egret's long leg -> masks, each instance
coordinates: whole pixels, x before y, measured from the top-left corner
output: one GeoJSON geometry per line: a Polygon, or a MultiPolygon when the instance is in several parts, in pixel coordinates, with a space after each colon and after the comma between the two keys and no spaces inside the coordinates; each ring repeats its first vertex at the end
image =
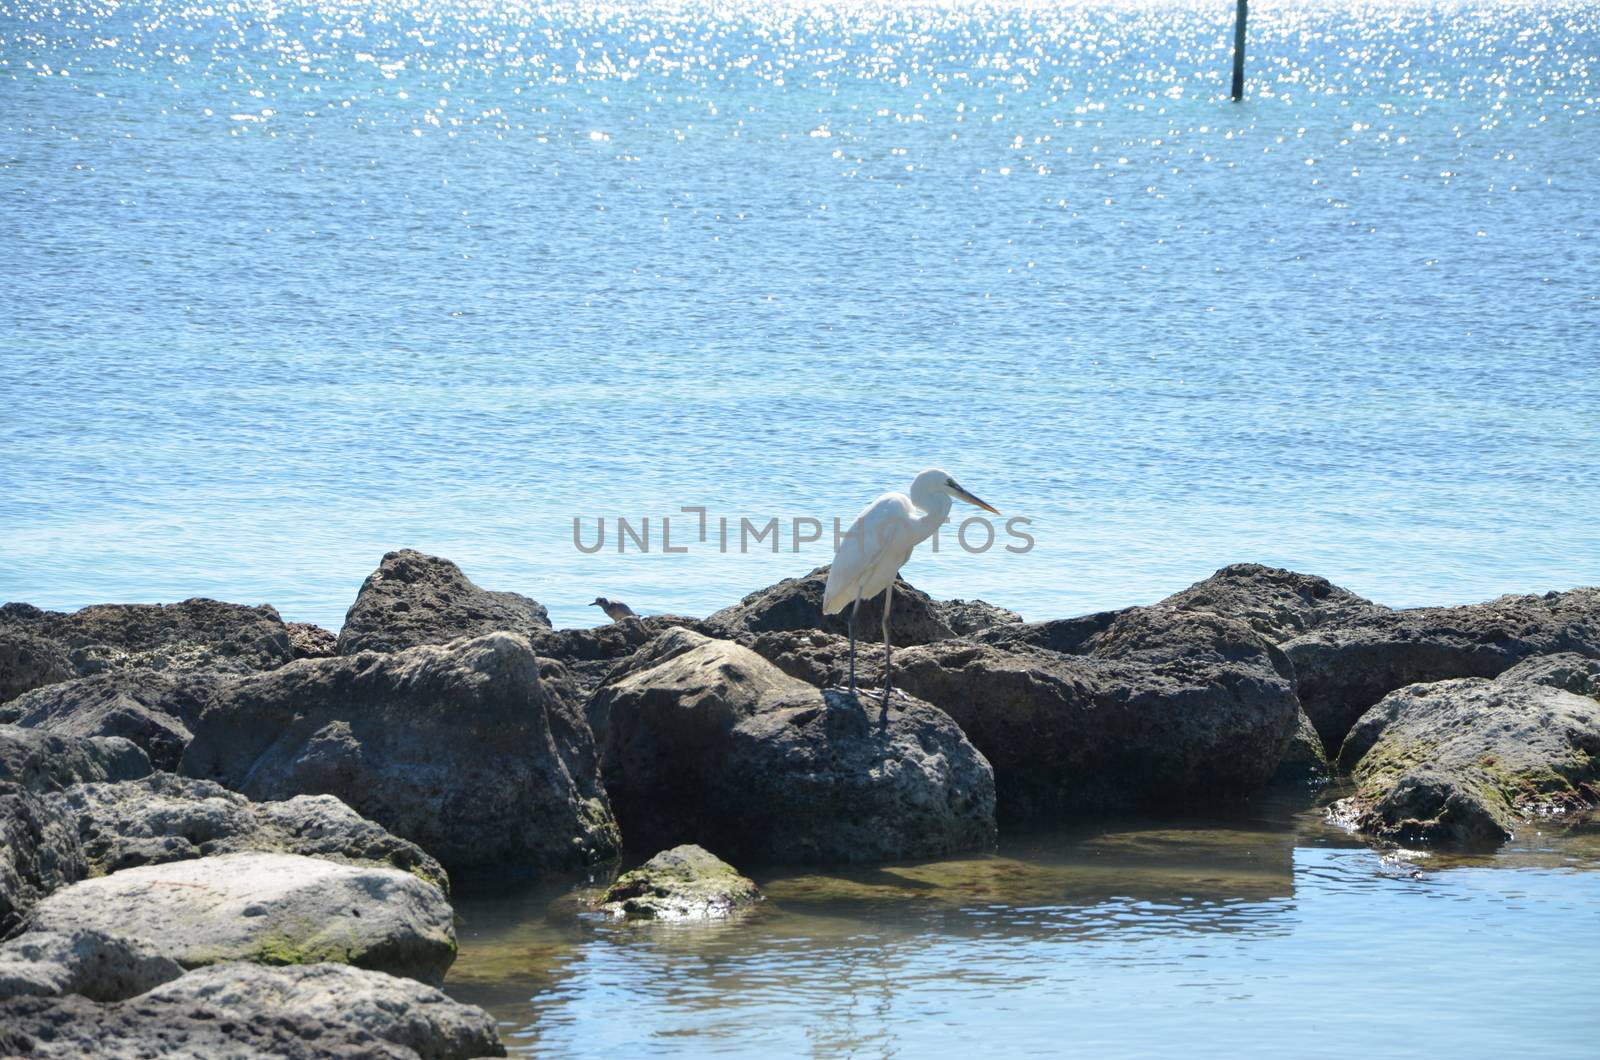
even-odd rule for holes
{"type": "Polygon", "coordinates": [[[891,663],[892,651],[890,633],[890,613],[892,605],[893,581],[885,590],[883,607],[882,630],[885,652],[883,688],[883,707],[886,712],[890,694],[891,682],[891,663]]]}
{"type": "Polygon", "coordinates": [[[848,623],[849,637],[849,676],[848,683],[850,696],[854,698],[857,692],[856,683],[856,619],[861,599],[858,593],[852,606],[848,623]]]}

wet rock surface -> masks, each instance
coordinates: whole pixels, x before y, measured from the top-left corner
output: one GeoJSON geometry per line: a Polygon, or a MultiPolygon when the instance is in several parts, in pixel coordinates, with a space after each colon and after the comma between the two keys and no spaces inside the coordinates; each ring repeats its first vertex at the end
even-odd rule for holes
{"type": "Polygon", "coordinates": [[[299,796],[283,801],[256,802],[209,781],[160,773],[131,782],[82,784],[45,797],[51,809],[60,817],[74,822],[90,874],[102,875],[133,867],[245,851],[276,852],[318,857],[347,864],[382,866],[409,872],[448,892],[448,879],[441,865],[414,843],[399,838],[360,816],[332,795],[299,796]]]}
{"type": "Polygon", "coordinates": [[[285,800],[301,794],[333,794],[361,815],[428,851],[448,868],[482,865],[572,868],[614,855],[620,840],[598,774],[592,736],[578,704],[548,691],[540,678],[541,663],[522,636],[497,633],[440,646],[303,661],[239,681],[200,717],[181,763],[182,774],[215,781],[257,800],[285,800]]]}
{"type": "Polygon", "coordinates": [[[602,911],[626,919],[670,921],[724,919],[762,899],[756,885],[724,861],[697,845],[685,844],[657,854],[640,867],[623,874],[605,891],[596,906],[602,911]]]}
{"type": "Polygon", "coordinates": [[[439,644],[500,631],[532,636],[551,627],[546,609],[535,600],[517,593],[482,589],[470,580],[454,562],[407,549],[386,553],[377,569],[363,583],[337,638],[337,652],[348,656],[364,651],[394,652],[421,645],[439,644]]]}
{"type": "MultiPolygon", "coordinates": [[[[451,909],[442,891],[410,873],[385,868],[351,866],[297,855],[249,852],[139,867],[74,883],[39,902],[29,914],[27,931],[12,942],[26,944],[32,937],[90,932],[141,945],[187,969],[235,959],[271,964],[300,964],[335,961],[438,983],[456,954],[451,909]]],[[[66,972],[74,982],[84,983],[89,970],[75,966],[66,972]]],[[[110,990],[96,984],[78,991],[104,997],[110,990]]],[[[69,958],[82,955],[71,947],[59,951],[69,958]]]]}
{"type": "Polygon", "coordinates": [[[1331,808],[1334,819],[1379,838],[1405,843],[1424,842],[1484,847],[1499,845],[1530,817],[1592,808],[1600,797],[1600,661],[1571,653],[1526,660],[1495,678],[1466,678],[1411,685],[1389,694],[1362,717],[1347,736],[1340,754],[1341,765],[1351,770],[1358,793],[1331,808]]]}
{"type": "Polygon", "coordinates": [[[908,696],[892,700],[886,713],[866,697],[860,701],[792,679],[746,647],[675,629],[635,656],[597,692],[590,706],[608,732],[602,768],[621,825],[631,844],[663,847],[694,841],[751,861],[784,862],[864,861],[927,856],[987,846],[994,840],[993,773],[946,714],[908,696]]]}
{"type": "Polygon", "coordinates": [[[129,668],[164,671],[208,669],[234,673],[271,669],[293,658],[288,631],[275,609],[269,606],[252,607],[198,598],[168,605],[112,604],[90,606],[73,613],[47,612],[23,603],[0,606],[0,702],[57,681],[129,668]]]}
{"type": "Polygon", "coordinates": [[[1463,677],[1493,678],[1527,657],[1567,652],[1600,658],[1600,587],[1541,595],[1507,596],[1479,605],[1378,612],[1335,621],[1285,643],[1284,650],[1294,664],[1301,701],[1331,753],[1336,751],[1357,719],[1389,692],[1411,684],[1463,677]]]}

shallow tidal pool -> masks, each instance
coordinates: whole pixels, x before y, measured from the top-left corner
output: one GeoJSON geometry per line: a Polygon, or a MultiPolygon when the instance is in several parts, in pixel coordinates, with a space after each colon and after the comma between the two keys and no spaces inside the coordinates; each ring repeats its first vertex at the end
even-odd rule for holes
{"type": "Polygon", "coordinates": [[[706,1053],[835,1056],[1015,1055],[1166,1056],[1589,1056],[1600,1021],[1590,993],[1600,928],[1600,825],[1531,826],[1498,853],[1473,857],[1374,849],[1322,821],[1323,796],[1270,796],[1213,817],[1103,821],[1004,836],[997,851],[936,861],[857,867],[748,869],[768,897],[742,920],[708,925],[621,925],[579,912],[585,878],[536,884],[460,879],[455,900],[461,949],[445,990],[493,1012],[511,1053],[606,1057],[706,1053]]]}

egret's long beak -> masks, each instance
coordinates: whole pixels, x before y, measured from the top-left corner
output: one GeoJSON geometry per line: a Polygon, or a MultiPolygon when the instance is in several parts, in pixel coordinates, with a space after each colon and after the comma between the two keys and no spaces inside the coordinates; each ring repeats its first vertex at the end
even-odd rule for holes
{"type": "Polygon", "coordinates": [[[1001,514],[998,510],[958,485],[953,485],[955,495],[960,499],[994,514],[1001,514]]]}

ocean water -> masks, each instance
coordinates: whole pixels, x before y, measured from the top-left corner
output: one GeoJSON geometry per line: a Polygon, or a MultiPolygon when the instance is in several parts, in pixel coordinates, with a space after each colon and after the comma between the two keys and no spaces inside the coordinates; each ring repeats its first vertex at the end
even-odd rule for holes
{"type": "Polygon", "coordinates": [[[493,1012],[511,1054],[573,1057],[746,1055],[750,1056],[1425,1057],[1591,1056],[1600,1018],[1584,990],[1600,930],[1600,833],[1592,828],[1531,830],[1497,855],[1467,859],[1373,851],[1321,822],[1320,812],[1291,797],[1268,800],[1217,819],[1118,821],[1003,837],[998,852],[931,862],[850,869],[770,869],[753,873],[768,898],[737,924],[628,926],[579,912],[588,889],[566,881],[457,896],[461,951],[444,989],[493,1012]]]}
{"type": "Polygon", "coordinates": [[[1028,526],[1030,551],[921,551],[905,573],[938,596],[980,596],[1040,618],[1158,599],[1231,561],[1256,560],[1316,572],[1389,604],[1458,602],[1600,581],[1600,223],[1599,4],[1260,1],[1252,7],[1249,101],[1225,100],[1232,4],[1217,2],[510,3],[503,0],[350,0],[318,4],[0,0],[0,596],[54,607],[199,595],[276,604],[287,617],[337,626],[359,583],[385,550],[408,545],[455,558],[482,584],[535,595],[562,625],[599,621],[587,600],[604,593],[646,612],[704,613],[828,559],[828,539],[793,547],[794,519],[843,517],[934,464],[1028,526]],[[651,552],[578,551],[572,522],[652,518],[651,552]],[[781,549],[718,550],[717,519],[780,520],[781,549]]]}

